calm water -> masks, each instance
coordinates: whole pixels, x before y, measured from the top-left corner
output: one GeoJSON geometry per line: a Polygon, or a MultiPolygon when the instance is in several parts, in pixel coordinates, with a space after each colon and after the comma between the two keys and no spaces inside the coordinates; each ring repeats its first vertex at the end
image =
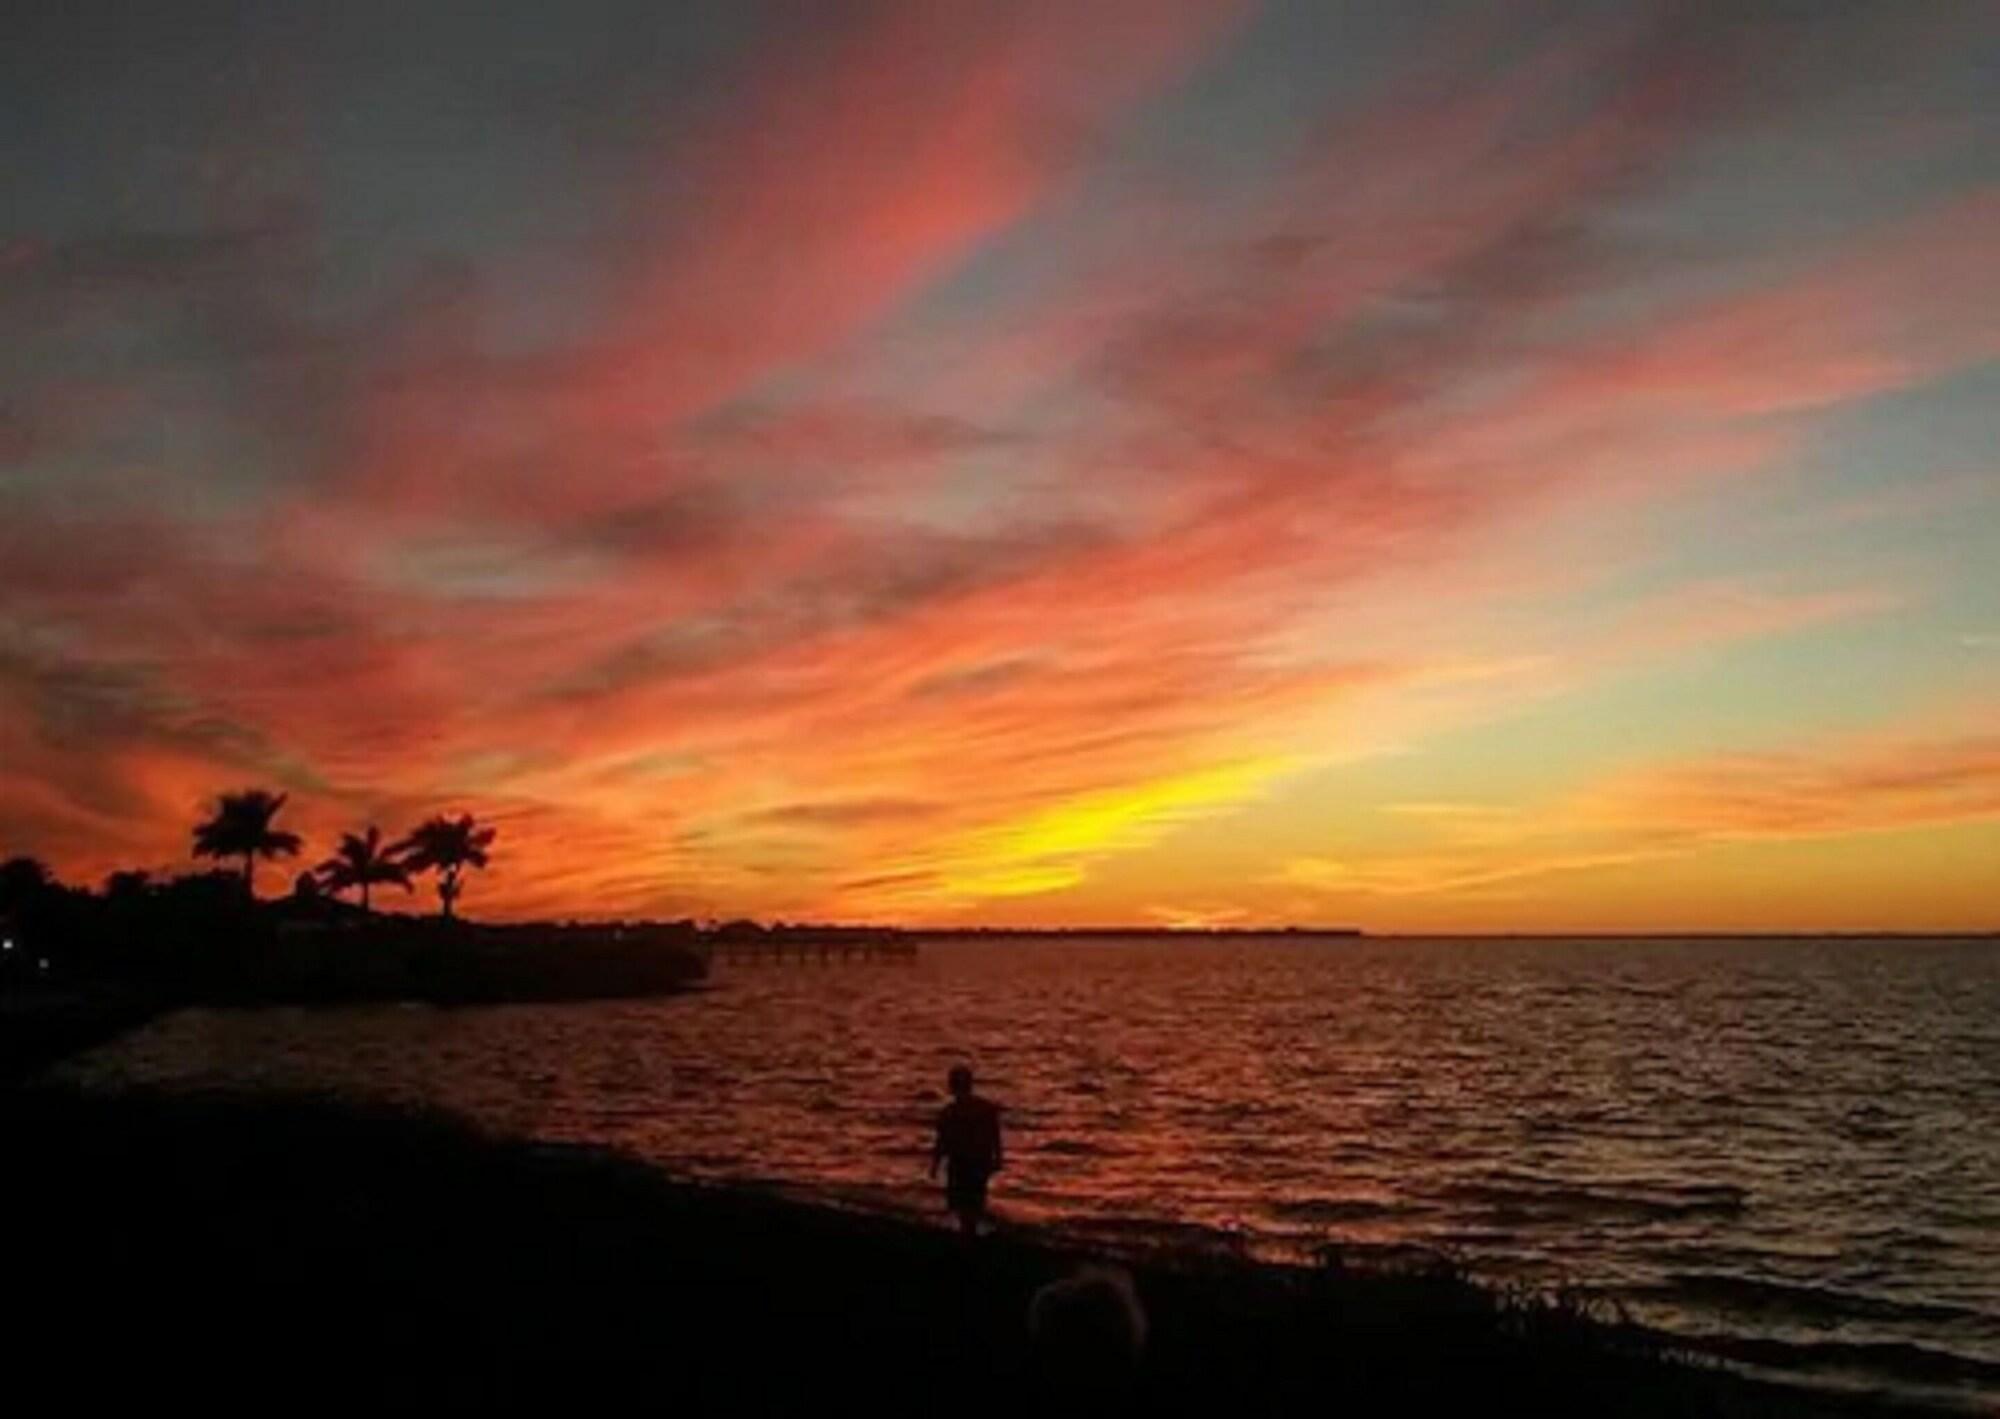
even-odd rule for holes
{"type": "Polygon", "coordinates": [[[1087,1231],[1189,1239],[1228,1234],[1276,1251],[1319,1243],[1446,1248],[1494,1275],[1576,1283],[1681,1336],[1765,1339],[1770,1363],[1823,1382],[1867,1384],[1972,1405],[2000,1398],[2000,946],[1980,941],[1273,941],[940,942],[912,965],[722,966],[709,993],[657,1002],[436,1012],[420,1008],[180,1014],[73,1066],[92,1080],[307,1087],[439,1104],[523,1135],[614,1143],[687,1173],[802,1185],[876,1206],[927,1209],[926,1128],[946,1065],[965,1054],[1009,1110],[1011,1159],[996,1196],[1004,1216],[1087,1231]]]}

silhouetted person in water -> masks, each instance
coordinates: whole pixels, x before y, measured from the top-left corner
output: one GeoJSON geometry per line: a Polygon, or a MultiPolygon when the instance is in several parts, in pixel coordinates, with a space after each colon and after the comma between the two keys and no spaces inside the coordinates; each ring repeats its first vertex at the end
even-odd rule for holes
{"type": "Polygon", "coordinates": [[[953,1099],[939,1113],[929,1172],[934,1179],[941,1160],[946,1166],[946,1206],[957,1215],[964,1235],[975,1236],[986,1213],[989,1178],[1004,1165],[999,1106],[973,1092],[973,1074],[962,1064],[951,1069],[947,1083],[953,1099]]]}

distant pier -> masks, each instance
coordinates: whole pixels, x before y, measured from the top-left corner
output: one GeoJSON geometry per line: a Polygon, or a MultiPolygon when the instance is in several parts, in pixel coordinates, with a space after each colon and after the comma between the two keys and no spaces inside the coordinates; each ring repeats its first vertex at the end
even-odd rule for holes
{"type": "Polygon", "coordinates": [[[911,962],[917,957],[917,943],[908,937],[891,935],[832,935],[824,937],[775,934],[765,936],[705,941],[699,948],[711,966],[726,964],[754,964],[811,963],[828,965],[845,962],[911,962]]]}

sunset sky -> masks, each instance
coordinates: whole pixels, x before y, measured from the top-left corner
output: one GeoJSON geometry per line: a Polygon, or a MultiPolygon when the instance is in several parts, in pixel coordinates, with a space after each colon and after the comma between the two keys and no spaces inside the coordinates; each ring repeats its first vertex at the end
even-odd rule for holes
{"type": "Polygon", "coordinates": [[[467,888],[472,915],[727,915],[931,923],[1353,923],[1377,930],[2000,927],[2000,9],[1987,3],[1090,3],[28,6],[0,38],[0,853],[33,852],[76,881],[125,865],[187,871],[190,822],[220,789],[277,787],[315,862],[341,830],[467,809],[499,825],[494,867],[467,888]]]}

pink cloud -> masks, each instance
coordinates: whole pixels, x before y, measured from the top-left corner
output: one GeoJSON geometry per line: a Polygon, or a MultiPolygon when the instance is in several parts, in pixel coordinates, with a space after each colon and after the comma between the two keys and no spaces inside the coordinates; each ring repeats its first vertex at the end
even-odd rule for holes
{"type": "MultiPolygon", "coordinates": [[[[1624,191],[1738,118],[1754,65],[1703,65],[1700,36],[1621,24],[1582,27],[1475,82],[1479,42],[1318,127],[1292,167],[1221,220],[1166,183],[1109,220],[1071,209],[1080,168],[1131,111],[1219,42],[1235,6],[907,7],[840,34],[811,25],[756,61],[707,127],[661,137],[660,186],[638,192],[606,265],[609,305],[579,338],[521,351],[496,340],[508,293],[436,270],[348,329],[324,330],[271,294],[307,331],[263,377],[305,379],[316,397],[269,412],[327,429],[315,467],[222,513],[177,507],[168,488],[145,510],[9,503],[0,538],[11,611],[64,635],[63,663],[119,671],[124,745],[102,754],[13,728],[11,834],[102,864],[91,843],[177,845],[195,789],[253,773],[320,788],[325,826],[360,811],[400,814],[478,790],[520,854],[486,891],[494,910],[616,910],[703,898],[742,911],[910,900],[938,883],[940,843],[1086,796],[1259,750],[1371,689],[1422,679],[1431,648],[1343,642],[1356,603],[1393,596],[1436,620],[1545,587],[1529,527],[1546,514],[1614,500],[1622,515],[1793,447],[1790,415],[1923,380],[1991,356],[1993,197],[1981,193],[1820,250],[1692,308],[1606,314],[1596,301],[1642,261],[1592,223],[1624,191]],[[948,342],[950,357],[869,398],[859,368],[900,355],[898,318],[990,243],[1045,220],[1082,250],[1003,312],[970,298],[912,338],[948,342]],[[121,791],[140,826],[112,829],[121,791]]],[[[1619,662],[1864,615],[1887,596],[1711,581],[1649,601],[1584,661],[1603,674],[1619,662]]],[[[127,252],[150,291],[213,269],[215,256],[167,244],[127,252]]],[[[92,393],[52,395],[26,448],[89,437],[92,393]]],[[[269,259],[309,284],[311,243],[292,234],[269,259]]],[[[17,700],[50,679],[17,672],[17,700]]]]}

